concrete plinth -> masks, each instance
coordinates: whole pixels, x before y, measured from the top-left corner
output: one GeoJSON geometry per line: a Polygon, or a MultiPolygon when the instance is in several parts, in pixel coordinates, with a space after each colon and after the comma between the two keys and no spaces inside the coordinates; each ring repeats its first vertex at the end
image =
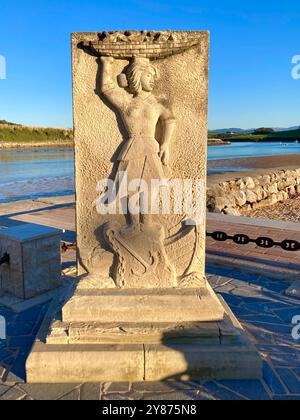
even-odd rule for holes
{"type": "Polygon", "coordinates": [[[57,307],[52,307],[45,320],[33,349],[26,363],[27,381],[31,383],[69,383],[109,381],[125,382],[157,381],[178,378],[185,380],[192,379],[259,379],[262,374],[262,362],[256,350],[244,331],[221,297],[220,299],[225,315],[223,320],[210,322],[173,324],[159,323],[144,324],[137,322],[128,324],[120,322],[115,324],[83,323],[69,323],[58,321],[51,322],[57,307]]]}
{"type": "Polygon", "coordinates": [[[78,290],[72,298],[63,308],[63,318],[64,322],[87,322],[112,323],[116,322],[129,323],[149,323],[153,322],[172,323],[186,322],[217,321],[223,319],[224,314],[224,310],[222,306],[211,289],[207,287],[196,289],[153,289],[141,290],[131,289],[100,290],[78,290]]]}

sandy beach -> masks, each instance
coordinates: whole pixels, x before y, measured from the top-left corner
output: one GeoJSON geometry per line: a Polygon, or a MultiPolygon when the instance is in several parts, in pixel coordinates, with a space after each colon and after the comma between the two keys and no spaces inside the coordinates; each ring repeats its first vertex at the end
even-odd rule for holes
{"type": "Polygon", "coordinates": [[[289,221],[293,222],[300,223],[300,196],[286,200],[284,203],[278,203],[274,205],[258,210],[248,211],[243,212],[244,216],[259,218],[289,221]]]}
{"type": "Polygon", "coordinates": [[[257,176],[263,174],[267,174],[285,169],[295,169],[300,168],[300,154],[292,154],[288,155],[264,156],[241,158],[210,160],[208,163],[208,169],[223,168],[223,172],[210,175],[208,175],[208,185],[218,184],[218,183],[231,180],[237,178],[241,178],[247,176],[257,176]],[[239,171],[238,168],[247,168],[248,170],[239,171]],[[237,168],[235,172],[230,171],[231,168],[237,168]],[[230,168],[227,173],[226,167],[230,168]]]}
{"type": "Polygon", "coordinates": [[[282,167],[286,168],[291,166],[298,167],[300,166],[300,154],[291,154],[289,155],[265,156],[259,156],[251,158],[251,157],[233,159],[227,160],[229,159],[221,159],[217,160],[209,161],[209,165],[213,167],[214,166],[225,166],[230,164],[233,168],[234,166],[239,167],[262,168],[275,168],[282,167]]]}

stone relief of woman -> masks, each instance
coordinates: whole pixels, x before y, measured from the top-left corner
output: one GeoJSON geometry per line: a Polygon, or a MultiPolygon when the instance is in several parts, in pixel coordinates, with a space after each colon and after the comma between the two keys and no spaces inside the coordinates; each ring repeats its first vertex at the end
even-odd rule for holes
{"type": "MultiPolygon", "coordinates": [[[[151,180],[165,179],[169,160],[169,146],[175,126],[175,119],[173,113],[158,101],[152,93],[158,73],[155,67],[151,65],[149,60],[145,58],[135,58],[129,66],[126,74],[128,90],[120,87],[113,81],[112,67],[113,57],[101,57],[103,67],[101,87],[102,93],[120,115],[129,138],[117,157],[118,165],[118,172],[126,172],[128,183],[134,179],[145,180],[150,191],[151,180]],[[154,137],[159,119],[162,123],[163,129],[161,143],[154,137]]],[[[133,229],[141,223],[151,223],[151,216],[130,214],[130,224],[133,229]]]]}

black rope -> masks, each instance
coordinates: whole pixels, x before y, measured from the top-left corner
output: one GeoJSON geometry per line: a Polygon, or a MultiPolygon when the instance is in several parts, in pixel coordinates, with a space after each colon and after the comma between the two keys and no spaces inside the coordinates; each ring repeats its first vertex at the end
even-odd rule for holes
{"type": "Polygon", "coordinates": [[[5,253],[0,259],[0,266],[4,264],[9,264],[10,262],[10,257],[8,253],[5,253]]]}
{"type": "Polygon", "coordinates": [[[268,249],[275,247],[281,247],[283,250],[291,252],[300,251],[300,243],[294,240],[285,240],[281,242],[274,241],[273,239],[266,237],[260,237],[256,239],[252,239],[248,236],[244,234],[237,234],[233,236],[228,235],[224,232],[218,231],[211,233],[206,233],[206,237],[210,237],[216,241],[220,242],[224,242],[228,240],[232,240],[235,244],[242,245],[247,245],[251,243],[255,243],[259,247],[263,248],[268,249]]]}

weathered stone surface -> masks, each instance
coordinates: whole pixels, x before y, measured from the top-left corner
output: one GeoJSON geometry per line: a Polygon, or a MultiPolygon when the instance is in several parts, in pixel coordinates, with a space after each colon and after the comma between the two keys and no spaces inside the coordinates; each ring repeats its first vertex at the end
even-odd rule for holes
{"type": "Polygon", "coordinates": [[[47,344],[140,344],[151,343],[159,344],[167,342],[195,343],[200,342],[203,344],[219,344],[221,337],[219,324],[215,322],[185,323],[172,324],[156,323],[134,323],[128,324],[122,323],[108,324],[91,323],[71,323],[67,331],[67,335],[59,338],[55,332],[55,328],[52,328],[51,333],[47,338],[47,344]]]}
{"type": "Polygon", "coordinates": [[[146,374],[145,378],[149,381],[156,380],[179,379],[184,380],[195,378],[219,380],[217,379],[240,379],[244,378],[253,379],[257,379],[261,377],[262,364],[255,350],[247,345],[245,346],[223,346],[209,347],[193,345],[178,345],[170,346],[146,345],[146,374]]]}
{"type": "Polygon", "coordinates": [[[179,290],[175,289],[148,290],[144,292],[140,290],[117,291],[78,291],[63,308],[63,318],[64,322],[124,322],[122,323],[134,322],[138,319],[140,323],[163,322],[171,323],[209,321],[222,320],[224,313],[223,308],[210,288],[201,288],[199,289],[183,289],[179,290]]]}
{"type": "Polygon", "coordinates": [[[282,170],[278,172],[254,178],[249,177],[232,181],[220,183],[219,185],[211,185],[207,192],[207,208],[214,212],[235,215],[239,215],[241,211],[247,211],[252,208],[255,210],[270,206],[279,202],[282,202],[300,193],[300,184],[299,169],[293,171],[287,170],[282,170]]]}
{"type": "Polygon", "coordinates": [[[242,207],[246,204],[247,200],[247,195],[246,197],[245,191],[240,190],[233,193],[233,195],[234,197],[237,205],[240,207],[242,207]]]}
{"type": "Polygon", "coordinates": [[[144,381],[144,354],[142,345],[122,346],[90,345],[68,345],[64,346],[56,345],[47,345],[38,341],[35,345],[26,363],[27,379],[28,383],[77,383],[107,381],[113,382],[144,381]]]}
{"type": "MultiPolygon", "coordinates": [[[[207,325],[207,331],[203,333],[203,343],[200,336],[193,342],[170,342],[166,339],[162,344],[126,345],[82,344],[50,345],[37,340],[32,352],[27,361],[26,367],[28,383],[68,383],[109,381],[110,382],[138,382],[180,378],[186,380],[190,378],[203,379],[227,379],[260,378],[262,373],[262,361],[240,325],[226,305],[223,300],[220,300],[226,314],[224,321],[219,323],[219,329],[220,339],[209,341],[208,336],[216,333],[215,324],[207,325]]],[[[42,337],[44,332],[42,328],[42,337]]]]}
{"type": "Polygon", "coordinates": [[[213,379],[239,379],[247,377],[249,379],[260,379],[262,376],[262,360],[254,346],[249,340],[242,327],[222,297],[218,297],[223,305],[226,312],[224,320],[219,323],[221,337],[219,346],[209,346],[209,350],[204,346],[198,346],[194,344],[182,345],[146,345],[145,348],[147,364],[146,363],[145,379],[147,380],[186,379],[198,378],[213,379]]]}
{"type": "Polygon", "coordinates": [[[253,191],[256,195],[257,199],[257,201],[260,201],[267,197],[267,194],[261,186],[256,186],[253,190],[253,191]]]}
{"type": "Polygon", "coordinates": [[[255,203],[258,199],[257,195],[254,192],[254,191],[248,189],[245,191],[246,199],[247,203],[251,203],[249,204],[255,203]]]}
{"type": "Polygon", "coordinates": [[[248,177],[247,177],[243,179],[243,181],[247,189],[251,189],[255,188],[255,183],[253,179],[254,178],[248,177]]]}
{"type": "MultiPolygon", "coordinates": [[[[121,41],[110,42],[114,35],[110,34],[105,43],[99,40],[99,33],[83,33],[73,34],[73,83],[76,162],[77,219],[79,259],[79,274],[87,273],[101,275],[101,280],[111,276],[119,287],[135,288],[139,280],[126,268],[137,264],[135,254],[141,254],[142,260],[147,262],[148,248],[156,255],[160,255],[160,265],[153,276],[146,263],[147,272],[140,280],[139,288],[145,287],[152,281],[155,288],[156,276],[161,286],[174,288],[182,274],[188,269],[196,246],[197,250],[196,271],[200,278],[204,277],[205,257],[204,253],[205,235],[204,222],[199,227],[199,235],[195,235],[182,260],[182,267],[175,273],[178,259],[176,253],[182,246],[180,239],[165,259],[162,238],[157,224],[153,224],[153,232],[139,238],[134,238],[121,227],[127,227],[124,215],[98,214],[95,204],[99,197],[98,182],[118,173],[127,165],[130,178],[160,179],[164,170],[168,179],[206,180],[207,134],[208,59],[209,37],[208,32],[164,31],[157,33],[153,31],[147,47],[151,46],[151,39],[168,34],[164,44],[169,53],[163,56],[157,52],[150,63],[148,53],[136,52],[132,49],[132,38],[123,33],[121,41]],[[180,51],[174,54],[175,49],[169,49],[167,39],[172,35],[181,39],[192,36],[198,41],[191,46],[182,43],[180,51]],[[153,79],[147,88],[144,78],[142,89],[135,92],[133,80],[148,72],[153,79]],[[119,42],[124,55],[113,54],[110,58],[108,52],[118,48],[119,42]],[[108,236],[103,228],[108,224],[108,236]],[[183,72],[182,68],[187,66],[188,71],[183,72]],[[143,166],[145,157],[145,171],[143,166]]],[[[168,232],[177,228],[177,233],[181,231],[180,221],[187,215],[172,215],[160,215],[158,222],[164,229],[168,241],[168,232]]],[[[140,36],[140,31],[132,31],[132,37],[140,36]]],[[[155,41],[155,49],[161,45],[155,41]]]]}

